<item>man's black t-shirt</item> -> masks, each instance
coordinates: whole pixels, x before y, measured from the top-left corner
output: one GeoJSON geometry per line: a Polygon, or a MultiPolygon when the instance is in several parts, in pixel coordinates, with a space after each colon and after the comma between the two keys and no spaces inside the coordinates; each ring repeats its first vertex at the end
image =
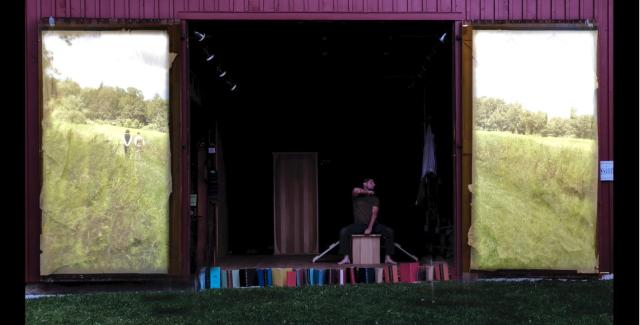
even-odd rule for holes
{"type": "Polygon", "coordinates": [[[379,199],[375,196],[358,196],[353,198],[353,205],[354,223],[359,224],[368,224],[372,215],[372,206],[379,206],[379,199]]]}

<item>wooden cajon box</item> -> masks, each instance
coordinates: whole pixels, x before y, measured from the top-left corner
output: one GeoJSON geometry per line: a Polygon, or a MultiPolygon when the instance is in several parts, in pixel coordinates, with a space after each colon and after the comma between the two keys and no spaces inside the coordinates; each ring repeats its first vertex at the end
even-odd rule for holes
{"type": "Polygon", "coordinates": [[[353,264],[380,264],[380,239],[381,235],[377,234],[373,234],[371,235],[352,235],[352,252],[353,264]]]}

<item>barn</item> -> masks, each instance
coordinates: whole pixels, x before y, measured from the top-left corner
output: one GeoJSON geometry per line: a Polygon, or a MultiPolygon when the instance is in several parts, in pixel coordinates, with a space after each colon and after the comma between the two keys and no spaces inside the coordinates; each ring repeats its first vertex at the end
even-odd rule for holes
{"type": "Polygon", "coordinates": [[[25,283],[72,280],[137,279],[188,280],[204,265],[231,268],[334,266],[335,249],[317,263],[310,261],[338,241],[340,229],[352,221],[350,191],[368,177],[375,179],[380,203],[380,222],[394,229],[397,261],[446,262],[453,280],[508,273],[612,274],[613,268],[613,0],[31,0],[26,2],[26,89],[25,114],[25,283]]]}

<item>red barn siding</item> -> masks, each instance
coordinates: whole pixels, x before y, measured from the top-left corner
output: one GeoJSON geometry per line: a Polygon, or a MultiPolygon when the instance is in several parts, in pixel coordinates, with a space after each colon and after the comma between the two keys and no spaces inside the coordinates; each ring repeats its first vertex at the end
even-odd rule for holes
{"type": "MultiPolygon", "coordinates": [[[[158,3],[158,17],[162,17],[173,18],[173,13],[171,9],[172,8],[171,3],[173,3],[169,0],[159,0],[158,3]]],[[[210,1],[212,5],[213,6],[213,0],[210,1]]],[[[213,10],[213,8],[212,9],[209,10],[213,10]]]]}
{"type": "Polygon", "coordinates": [[[508,7],[508,15],[509,19],[514,20],[521,20],[523,19],[523,15],[524,1],[522,0],[509,0],[508,7]]]}
{"type": "MultiPolygon", "coordinates": [[[[308,13],[312,12],[333,13],[339,12],[348,13],[360,12],[373,13],[387,12],[400,13],[415,13],[458,14],[457,18],[453,16],[449,19],[463,20],[462,15],[468,7],[479,0],[34,0],[35,5],[40,9],[39,17],[46,17],[53,16],[59,18],[69,17],[82,18],[113,18],[136,19],[169,19],[176,18],[178,12],[267,12],[308,13]]],[[[507,9],[509,0],[481,0],[487,7],[485,15],[493,16],[492,10],[494,1],[505,3],[507,9]]],[[[508,16],[505,10],[504,15],[508,16]]]]}
{"type": "Polygon", "coordinates": [[[509,4],[509,0],[496,0],[494,1],[494,5],[495,19],[498,20],[510,20],[509,4]]]}
{"type": "Polygon", "coordinates": [[[528,20],[547,21],[552,20],[557,21],[568,20],[594,20],[595,15],[594,5],[599,0],[466,0],[464,3],[465,9],[465,17],[467,21],[489,20],[490,21],[515,21],[528,20]]]}

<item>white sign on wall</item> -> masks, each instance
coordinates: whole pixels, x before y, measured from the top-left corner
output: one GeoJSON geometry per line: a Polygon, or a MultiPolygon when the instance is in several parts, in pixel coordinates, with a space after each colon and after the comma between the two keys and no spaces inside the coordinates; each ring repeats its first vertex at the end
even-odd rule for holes
{"type": "Polygon", "coordinates": [[[600,180],[603,181],[612,181],[614,180],[613,171],[613,161],[600,161],[600,180]]]}

